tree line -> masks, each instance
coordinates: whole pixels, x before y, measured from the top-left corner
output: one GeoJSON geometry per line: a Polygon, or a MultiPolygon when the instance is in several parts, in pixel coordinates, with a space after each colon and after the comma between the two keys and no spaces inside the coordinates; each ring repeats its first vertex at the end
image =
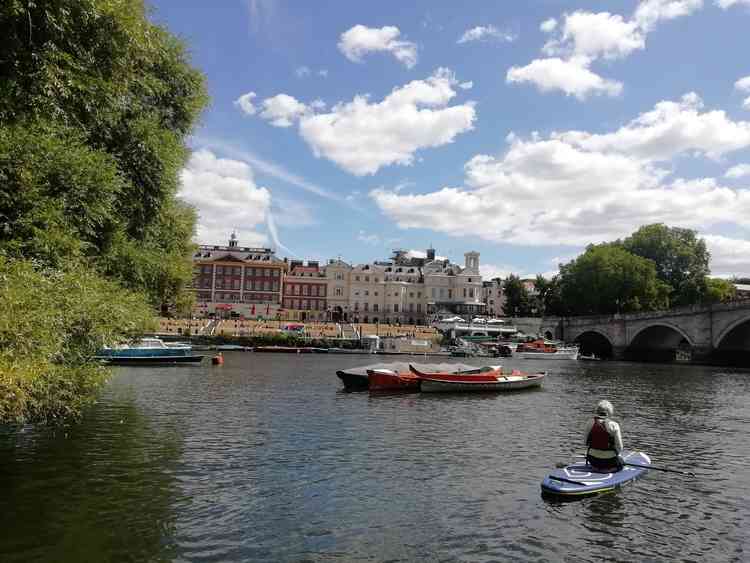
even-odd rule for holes
{"type": "Polygon", "coordinates": [[[183,43],[165,29],[149,21],[143,0],[49,0],[42,2],[10,0],[0,5],[0,184],[0,386],[0,422],[64,419],[78,414],[107,374],[92,361],[93,353],[103,345],[146,330],[158,309],[189,309],[191,295],[185,289],[192,276],[191,254],[196,212],[176,197],[180,172],[189,153],[185,141],[208,100],[203,75],[191,66],[183,43]]]}
{"type": "Polygon", "coordinates": [[[513,316],[559,316],[604,315],[662,310],[680,306],[715,303],[730,300],[735,297],[736,289],[730,281],[710,277],[709,261],[710,255],[705,243],[694,230],[667,226],[663,224],[650,224],[642,227],[625,239],[589,245],[583,253],[573,260],[559,266],[559,273],[550,280],[538,275],[534,281],[534,291],[529,293],[519,276],[511,275],[502,282],[506,314],[513,316]]]}

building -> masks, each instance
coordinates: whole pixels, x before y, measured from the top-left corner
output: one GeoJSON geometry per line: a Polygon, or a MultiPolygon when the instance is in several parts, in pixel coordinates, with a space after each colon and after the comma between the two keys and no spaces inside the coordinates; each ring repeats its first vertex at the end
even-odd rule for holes
{"type": "Polygon", "coordinates": [[[488,316],[498,318],[504,315],[505,296],[503,290],[503,281],[499,278],[495,278],[491,280],[483,282],[482,292],[485,305],[485,311],[488,316]]]}
{"type": "Polygon", "coordinates": [[[328,303],[332,320],[341,320],[358,323],[426,324],[435,317],[446,314],[459,314],[472,315],[483,312],[485,307],[482,297],[482,284],[479,272],[479,253],[474,252],[466,253],[464,267],[453,264],[446,258],[436,257],[434,248],[425,252],[396,250],[390,260],[353,266],[340,260],[331,260],[324,270],[328,284],[328,303]]]}
{"type": "Polygon", "coordinates": [[[308,261],[306,266],[302,260],[291,260],[289,264],[289,273],[284,277],[283,290],[283,310],[280,315],[285,319],[305,321],[326,321],[328,306],[327,301],[328,285],[325,273],[321,270],[317,261],[308,261]]]}
{"type": "Polygon", "coordinates": [[[276,257],[273,249],[263,248],[239,247],[236,234],[232,233],[228,246],[212,245],[201,245],[193,257],[193,281],[192,288],[196,295],[195,313],[204,316],[218,316],[225,317],[234,316],[276,318],[282,303],[283,278],[287,268],[286,262],[276,257]]]}

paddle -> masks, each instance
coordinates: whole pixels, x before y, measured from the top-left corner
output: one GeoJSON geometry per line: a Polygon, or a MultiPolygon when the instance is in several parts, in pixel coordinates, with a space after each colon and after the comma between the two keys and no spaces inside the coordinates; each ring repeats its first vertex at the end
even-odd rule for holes
{"type": "Polygon", "coordinates": [[[652,466],[653,465],[644,465],[624,462],[623,465],[628,466],[636,467],[653,470],[674,473],[693,477],[697,476],[693,472],[683,471],[665,468],[652,466]]]}
{"type": "MultiPolygon", "coordinates": [[[[676,470],[667,468],[658,467],[650,465],[637,464],[633,463],[623,462],[623,465],[628,466],[636,467],[658,471],[673,473],[684,475],[692,477],[696,477],[695,473],[687,471],[676,470]]],[[[568,464],[561,463],[557,463],[555,468],[562,468],[567,467],[568,464]]],[[[580,454],[575,457],[586,457],[580,454]]]]}

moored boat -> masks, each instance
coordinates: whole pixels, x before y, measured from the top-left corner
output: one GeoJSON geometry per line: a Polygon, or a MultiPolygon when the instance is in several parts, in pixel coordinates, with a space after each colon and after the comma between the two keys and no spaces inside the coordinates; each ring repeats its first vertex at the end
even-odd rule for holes
{"type": "Polygon", "coordinates": [[[204,356],[193,354],[191,345],[182,343],[166,343],[160,339],[155,338],[144,338],[134,343],[121,345],[114,347],[106,347],[99,351],[95,357],[102,362],[111,365],[143,365],[166,364],[197,363],[201,362],[204,356]]]}
{"type": "MultiPolygon", "coordinates": [[[[346,390],[352,391],[369,389],[369,381],[367,373],[368,370],[388,370],[400,374],[406,373],[410,374],[410,364],[406,362],[392,362],[390,363],[380,363],[363,366],[344,369],[336,371],[336,374],[343,383],[346,390]]],[[[432,373],[441,372],[445,373],[470,372],[479,369],[474,366],[460,363],[442,363],[440,364],[414,364],[415,367],[425,372],[432,373]]]]}
{"type": "Polygon", "coordinates": [[[420,385],[420,379],[410,372],[405,372],[399,373],[391,370],[383,369],[374,369],[372,370],[367,370],[368,380],[368,387],[370,391],[380,391],[384,390],[393,391],[399,390],[404,391],[419,391],[420,385]]]}
{"type": "Polygon", "coordinates": [[[485,368],[480,368],[472,373],[425,373],[411,366],[412,371],[420,380],[420,389],[424,392],[491,392],[515,390],[541,386],[546,374],[542,372],[535,374],[526,374],[514,369],[510,374],[503,374],[501,366],[489,366],[485,368]]]}
{"type": "Polygon", "coordinates": [[[579,350],[578,346],[561,347],[554,343],[541,340],[519,344],[515,349],[516,356],[525,359],[568,359],[575,360],[578,358],[579,350]]]}

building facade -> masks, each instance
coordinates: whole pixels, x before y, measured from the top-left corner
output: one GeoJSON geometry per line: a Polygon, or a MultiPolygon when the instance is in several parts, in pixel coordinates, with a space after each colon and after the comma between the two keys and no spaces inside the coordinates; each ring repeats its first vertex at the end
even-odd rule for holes
{"type": "Polygon", "coordinates": [[[285,319],[305,321],[323,321],[327,320],[328,305],[327,301],[328,285],[325,273],[321,270],[317,261],[308,261],[306,266],[303,261],[293,260],[289,262],[289,270],[284,279],[283,288],[283,310],[280,315],[285,319]]]}
{"type": "Polygon", "coordinates": [[[464,267],[453,264],[446,258],[436,257],[434,248],[423,252],[396,250],[390,260],[353,266],[340,260],[331,260],[324,270],[328,283],[330,319],[359,323],[426,324],[436,317],[447,314],[458,314],[471,315],[482,313],[485,307],[482,297],[482,284],[479,272],[479,253],[471,252],[466,254],[464,267]]]}
{"type": "Polygon", "coordinates": [[[196,295],[195,312],[202,316],[213,316],[227,317],[233,314],[248,317],[276,318],[281,306],[284,275],[287,269],[287,264],[276,256],[272,249],[263,248],[239,247],[236,234],[232,233],[228,246],[214,245],[201,245],[193,257],[193,278],[192,289],[196,295]]]}
{"type": "Polygon", "coordinates": [[[503,290],[503,284],[501,278],[495,278],[488,281],[484,281],[482,289],[483,298],[486,308],[486,313],[488,316],[497,318],[504,316],[504,310],[505,298],[503,290]]]}

